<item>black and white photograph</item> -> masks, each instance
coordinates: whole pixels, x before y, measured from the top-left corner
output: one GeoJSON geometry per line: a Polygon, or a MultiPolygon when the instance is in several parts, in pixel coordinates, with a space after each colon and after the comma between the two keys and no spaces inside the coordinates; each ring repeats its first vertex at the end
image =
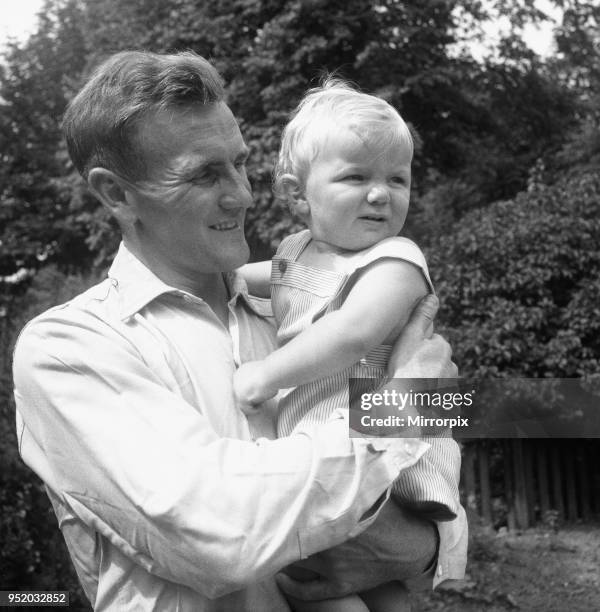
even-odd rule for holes
{"type": "Polygon", "coordinates": [[[600,2],[594,0],[23,0],[0,6],[0,609],[63,608],[88,612],[583,612],[600,610],[600,206],[600,2]]]}

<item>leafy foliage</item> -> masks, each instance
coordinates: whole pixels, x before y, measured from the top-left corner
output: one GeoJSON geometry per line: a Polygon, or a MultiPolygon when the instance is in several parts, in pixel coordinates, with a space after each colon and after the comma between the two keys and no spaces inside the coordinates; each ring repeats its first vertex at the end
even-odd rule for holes
{"type": "Polygon", "coordinates": [[[600,177],[597,172],[585,171],[549,186],[535,185],[512,200],[494,203],[485,209],[469,213],[430,250],[430,262],[444,309],[444,321],[453,335],[457,361],[470,374],[496,376],[509,374],[530,377],[576,377],[600,372],[600,211],[600,177]]]}
{"type": "Polygon", "coordinates": [[[14,405],[10,372],[11,354],[18,332],[30,318],[52,306],[65,301],[99,280],[88,275],[65,275],[54,266],[48,266],[37,274],[29,290],[13,300],[0,318],[0,438],[0,466],[0,543],[0,587],[36,590],[68,590],[71,594],[71,606],[77,609],[88,609],[87,601],[79,585],[72,567],[54,514],[42,483],[20,460],[17,450],[17,441],[14,423],[14,405]]]}
{"type": "MultiPolygon", "coordinates": [[[[22,267],[38,269],[46,260],[87,267],[93,258],[96,265],[105,265],[118,240],[114,226],[87,194],[67,161],[57,127],[62,108],[90,68],[109,53],[126,48],[145,48],[158,51],[191,48],[211,58],[228,81],[229,99],[252,150],[249,171],[255,191],[256,207],[248,216],[248,234],[254,246],[268,249],[298,225],[271,195],[271,175],[283,124],[304,91],[325,72],[337,72],[391,101],[412,125],[420,147],[413,167],[414,212],[409,221],[411,231],[421,238],[436,235],[466,211],[515,194],[526,186],[528,171],[538,157],[561,146],[575,122],[578,104],[565,82],[549,77],[547,67],[520,47],[520,61],[507,62],[506,54],[483,64],[451,50],[474,36],[461,27],[466,19],[477,25],[491,14],[478,3],[460,1],[418,3],[357,0],[350,2],[243,0],[209,3],[198,0],[80,0],[49,0],[38,33],[22,48],[13,45],[1,85],[7,119],[3,149],[10,151],[11,134],[30,132],[34,137],[25,143],[20,137],[6,171],[8,189],[3,195],[2,273],[10,274],[22,267]]],[[[540,18],[539,13],[517,0],[500,4],[500,13],[510,13],[518,26],[540,18]]],[[[521,40],[515,33],[504,46],[511,50],[521,40]]]]}
{"type": "Polygon", "coordinates": [[[66,265],[81,265],[89,261],[83,228],[69,219],[69,186],[64,180],[66,155],[61,144],[60,121],[67,99],[65,88],[68,75],[81,69],[85,55],[85,47],[81,31],[78,26],[81,15],[75,2],[71,1],[42,13],[38,32],[25,46],[11,45],[0,73],[0,149],[3,163],[0,168],[0,275],[12,274],[21,268],[38,268],[47,260],[57,260],[66,265]]]}

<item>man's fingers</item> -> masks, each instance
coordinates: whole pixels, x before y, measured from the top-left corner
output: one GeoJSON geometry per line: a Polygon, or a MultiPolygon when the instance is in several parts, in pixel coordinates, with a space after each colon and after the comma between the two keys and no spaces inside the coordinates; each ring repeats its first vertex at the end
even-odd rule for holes
{"type": "MultiPolygon", "coordinates": [[[[322,553],[317,553],[295,562],[290,568],[299,568],[303,571],[307,571],[312,573],[311,579],[316,575],[326,575],[329,568],[326,555],[322,553]]],[[[302,579],[302,576],[296,576],[292,573],[292,577],[302,579]]],[[[287,572],[288,576],[291,572],[287,572]]]]}
{"type": "Polygon", "coordinates": [[[404,365],[411,360],[416,351],[420,348],[424,340],[433,336],[433,320],[438,310],[439,302],[435,295],[429,294],[420,301],[414,309],[408,322],[401,332],[395,344],[389,359],[388,370],[390,376],[394,377],[396,370],[404,365]]]}
{"type": "Polygon", "coordinates": [[[452,353],[452,349],[450,345],[440,334],[434,333],[429,340],[427,344],[427,350],[433,351],[437,354],[442,358],[449,361],[451,357],[452,353]]]}
{"type": "Polygon", "coordinates": [[[444,377],[453,379],[459,377],[459,373],[457,365],[452,361],[451,361],[445,374],[444,377]]]}
{"type": "Polygon", "coordinates": [[[276,574],[276,581],[280,589],[286,594],[297,599],[304,601],[311,601],[341,597],[343,595],[338,592],[338,588],[332,583],[323,578],[319,578],[309,581],[298,581],[283,573],[276,574]]]}
{"type": "Polygon", "coordinates": [[[424,337],[427,339],[429,339],[433,336],[434,330],[434,325],[433,320],[428,326],[424,333],[424,337]]]}
{"type": "Polygon", "coordinates": [[[238,402],[238,406],[243,413],[247,416],[251,416],[257,414],[259,411],[261,406],[259,405],[249,403],[245,403],[238,402]]]}
{"type": "Polygon", "coordinates": [[[426,335],[429,328],[433,323],[439,307],[439,299],[433,294],[428,294],[418,304],[413,311],[406,327],[411,329],[413,333],[419,333],[423,337],[429,337],[426,335]]]}
{"type": "Polygon", "coordinates": [[[452,350],[451,346],[442,336],[434,333],[429,340],[424,343],[423,358],[425,359],[434,357],[438,360],[442,367],[436,377],[440,379],[453,379],[458,378],[458,369],[456,365],[452,360],[452,350]]]}

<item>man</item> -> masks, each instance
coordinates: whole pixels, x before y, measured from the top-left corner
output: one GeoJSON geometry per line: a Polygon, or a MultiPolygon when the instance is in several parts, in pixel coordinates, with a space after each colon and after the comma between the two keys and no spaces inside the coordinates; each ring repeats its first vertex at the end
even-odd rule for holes
{"type": "MultiPolygon", "coordinates": [[[[248,611],[289,610],[274,577],[284,566],[354,538],[377,520],[377,526],[346,544],[305,561],[319,564],[326,579],[302,585],[280,576],[281,585],[299,598],[324,598],[371,587],[392,578],[407,579],[428,572],[433,562],[437,580],[460,577],[464,568],[466,528],[464,517],[439,529],[439,563],[436,567],[437,528],[384,501],[397,471],[416,460],[398,440],[350,439],[344,414],[317,428],[280,440],[266,439],[272,431],[269,420],[249,423],[233,403],[232,374],[237,364],[264,356],[275,347],[268,303],[248,296],[242,282],[231,271],[245,263],[249,255],[243,232],[245,212],[252,202],[245,166],[247,150],[235,119],[224,102],[221,80],[210,64],[192,53],[173,55],[127,52],[115,55],[99,67],[69,106],[63,122],[70,155],[94,194],[114,214],[124,239],[106,280],[75,299],[36,318],[23,331],[15,349],[14,370],[19,452],[45,483],[81,583],[95,610],[203,610],[248,611]],[[391,550],[385,539],[385,521],[405,521],[405,548],[391,550]],[[354,547],[362,553],[352,562],[354,547]]],[[[436,308],[430,303],[422,306],[397,344],[390,366],[393,376],[455,376],[447,344],[428,330],[436,308]]]]}

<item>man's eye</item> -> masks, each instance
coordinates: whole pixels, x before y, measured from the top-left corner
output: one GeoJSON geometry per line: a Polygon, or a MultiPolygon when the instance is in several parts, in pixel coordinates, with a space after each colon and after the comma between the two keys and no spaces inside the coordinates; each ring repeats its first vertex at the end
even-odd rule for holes
{"type": "Polygon", "coordinates": [[[192,183],[197,184],[205,185],[214,183],[215,179],[215,172],[203,172],[193,176],[191,180],[192,183]]]}
{"type": "Polygon", "coordinates": [[[404,185],[406,184],[406,180],[404,177],[400,176],[395,176],[391,178],[391,182],[396,185],[404,185]]]}
{"type": "Polygon", "coordinates": [[[349,181],[358,182],[364,180],[364,176],[359,174],[350,174],[345,177],[345,180],[349,181]]]}

